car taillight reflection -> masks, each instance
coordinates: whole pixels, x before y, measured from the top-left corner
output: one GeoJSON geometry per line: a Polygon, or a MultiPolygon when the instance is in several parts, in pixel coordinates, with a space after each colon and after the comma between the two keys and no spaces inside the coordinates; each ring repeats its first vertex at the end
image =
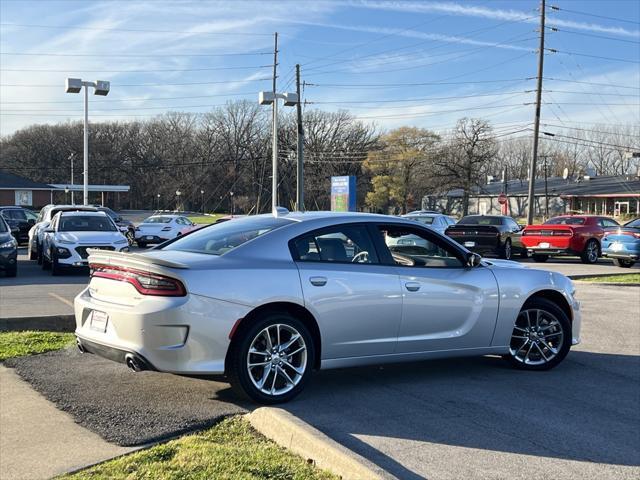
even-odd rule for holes
{"type": "Polygon", "coordinates": [[[157,296],[186,296],[186,290],[183,284],[179,280],[166,276],[125,267],[97,264],[89,264],[91,272],[91,277],[104,278],[128,283],[134,286],[138,292],[144,295],[157,296]]]}

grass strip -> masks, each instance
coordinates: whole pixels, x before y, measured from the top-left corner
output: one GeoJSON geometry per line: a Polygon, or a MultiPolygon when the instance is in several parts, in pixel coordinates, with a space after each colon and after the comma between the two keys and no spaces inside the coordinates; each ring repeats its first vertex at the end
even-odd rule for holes
{"type": "Polygon", "coordinates": [[[0,361],[11,358],[41,353],[64,348],[74,342],[75,336],[71,333],[46,332],[42,331],[20,331],[18,332],[0,332],[0,361]]]}

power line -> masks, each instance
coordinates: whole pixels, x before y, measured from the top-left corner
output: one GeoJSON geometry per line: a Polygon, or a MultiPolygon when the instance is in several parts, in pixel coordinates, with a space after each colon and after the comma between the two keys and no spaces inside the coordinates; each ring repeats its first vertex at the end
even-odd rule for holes
{"type": "Polygon", "coordinates": [[[626,63],[640,64],[640,61],[637,61],[626,59],[594,55],[587,54],[576,52],[572,52],[559,50],[552,48],[545,48],[545,50],[551,53],[555,53],[567,55],[572,56],[578,56],[603,60],[614,61],[626,63]]]}
{"type": "Polygon", "coordinates": [[[582,142],[600,145],[614,148],[619,149],[624,149],[629,150],[633,147],[629,146],[624,146],[613,144],[607,142],[603,142],[576,137],[559,134],[557,134],[550,132],[543,131],[542,133],[546,136],[552,137],[556,137],[565,138],[582,142]]]}
{"type": "Polygon", "coordinates": [[[550,6],[551,10],[559,11],[563,11],[580,15],[610,20],[627,23],[634,24],[640,24],[640,22],[608,16],[579,11],[563,8],[556,6],[550,6]]]}
{"type": "Polygon", "coordinates": [[[633,135],[616,132],[611,131],[607,132],[599,130],[587,129],[575,127],[569,127],[552,124],[546,123],[542,123],[541,125],[559,128],[564,128],[564,129],[581,131],[608,135],[612,135],[623,136],[632,138],[637,139],[639,135],[633,135]]]}
{"type": "Polygon", "coordinates": [[[548,77],[544,77],[544,80],[553,81],[557,81],[570,83],[583,84],[597,86],[621,88],[629,89],[640,90],[640,87],[631,86],[607,83],[602,83],[582,81],[565,79],[556,78],[548,77]]]}
{"type": "Polygon", "coordinates": [[[503,95],[516,94],[529,93],[532,91],[512,91],[504,92],[502,91],[488,92],[480,94],[475,94],[454,96],[438,97],[426,97],[420,98],[398,99],[373,100],[353,101],[307,101],[308,104],[345,104],[350,105],[376,103],[392,103],[415,102],[426,102],[436,100],[443,100],[460,99],[503,95]]]}
{"type": "Polygon", "coordinates": [[[579,32],[581,31],[568,30],[555,27],[547,27],[550,31],[555,32],[559,32],[583,36],[596,38],[627,43],[636,44],[640,44],[640,41],[619,38],[601,35],[591,33],[579,32]]]}
{"type": "Polygon", "coordinates": [[[351,83],[347,84],[327,83],[312,83],[306,82],[306,86],[319,87],[344,88],[376,88],[421,86],[444,85],[458,85],[469,84],[492,83],[503,83],[525,81],[532,80],[529,78],[517,78],[515,79],[478,80],[455,82],[428,82],[406,83],[351,83]]]}
{"type": "Polygon", "coordinates": [[[217,32],[201,32],[190,30],[191,31],[169,30],[137,29],[117,28],[95,27],[87,27],[64,25],[21,24],[19,23],[9,23],[1,22],[0,26],[53,29],[76,30],[102,31],[125,32],[156,33],[167,33],[184,34],[193,36],[200,35],[248,36],[272,36],[272,34],[251,32],[235,32],[231,31],[217,32]]]}
{"type": "Polygon", "coordinates": [[[116,70],[104,69],[100,70],[66,69],[39,69],[11,68],[9,69],[1,68],[0,72],[28,72],[35,73],[39,72],[56,73],[70,73],[74,72],[85,73],[151,73],[174,72],[194,72],[207,71],[230,70],[237,70],[256,69],[271,68],[271,65],[256,65],[254,66],[241,66],[219,67],[188,69],[149,69],[139,70],[135,69],[129,70],[116,70]]]}
{"type": "MultiPolygon", "coordinates": [[[[251,95],[255,96],[257,92],[253,91],[251,92],[233,93],[215,94],[211,95],[191,96],[167,97],[129,97],[112,99],[112,98],[101,100],[94,100],[94,104],[106,103],[123,102],[148,101],[167,100],[197,99],[218,97],[237,96],[246,96],[251,95]]],[[[77,100],[51,101],[30,101],[0,101],[0,104],[78,104],[77,100]]]]}
{"type": "MultiPolygon", "coordinates": [[[[173,83],[156,83],[134,84],[112,84],[112,86],[123,87],[152,87],[175,86],[205,85],[239,83],[249,83],[269,80],[273,79],[269,77],[265,77],[263,78],[240,80],[214,81],[215,82],[195,82],[173,83]]],[[[44,84],[0,84],[1,87],[18,87],[41,88],[62,88],[62,85],[44,84]]]]}
{"type": "Polygon", "coordinates": [[[0,55],[15,56],[41,56],[64,57],[96,57],[103,58],[107,57],[124,58],[162,58],[185,57],[218,57],[241,56],[251,56],[270,55],[272,52],[246,52],[197,54],[197,53],[154,54],[111,54],[107,53],[91,54],[59,53],[54,53],[50,52],[46,53],[24,52],[0,52],[0,55]]]}

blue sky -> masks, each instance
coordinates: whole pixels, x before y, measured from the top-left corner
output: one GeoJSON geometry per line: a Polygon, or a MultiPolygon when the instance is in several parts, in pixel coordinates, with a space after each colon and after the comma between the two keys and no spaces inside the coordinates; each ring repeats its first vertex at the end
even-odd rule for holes
{"type": "MultiPolygon", "coordinates": [[[[166,1],[162,0],[56,1],[0,0],[0,134],[6,135],[26,125],[82,119],[82,96],[63,93],[66,76],[110,80],[113,89],[107,98],[90,98],[92,120],[144,119],[171,110],[203,112],[232,99],[257,100],[257,91],[271,89],[273,32],[279,32],[278,91],[293,91],[294,65],[300,62],[307,108],[347,109],[364,120],[374,122],[384,129],[409,124],[444,132],[463,116],[485,117],[495,124],[497,132],[508,133],[532,122],[537,57],[538,1],[373,1],[166,1]]],[[[640,2],[633,0],[559,0],[547,2],[547,26],[547,48],[557,50],[546,54],[542,122],[564,126],[640,124],[640,2]]]]}

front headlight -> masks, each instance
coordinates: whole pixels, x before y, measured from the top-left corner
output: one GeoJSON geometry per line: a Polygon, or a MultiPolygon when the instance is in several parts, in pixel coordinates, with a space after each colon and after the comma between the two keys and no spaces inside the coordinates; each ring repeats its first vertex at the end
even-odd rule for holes
{"type": "Polygon", "coordinates": [[[56,239],[56,243],[61,244],[65,244],[70,245],[75,244],[75,242],[62,239],[56,239]]]}
{"type": "Polygon", "coordinates": [[[0,245],[0,249],[16,247],[17,243],[14,238],[10,240],[5,242],[1,244],[0,245]]]}

